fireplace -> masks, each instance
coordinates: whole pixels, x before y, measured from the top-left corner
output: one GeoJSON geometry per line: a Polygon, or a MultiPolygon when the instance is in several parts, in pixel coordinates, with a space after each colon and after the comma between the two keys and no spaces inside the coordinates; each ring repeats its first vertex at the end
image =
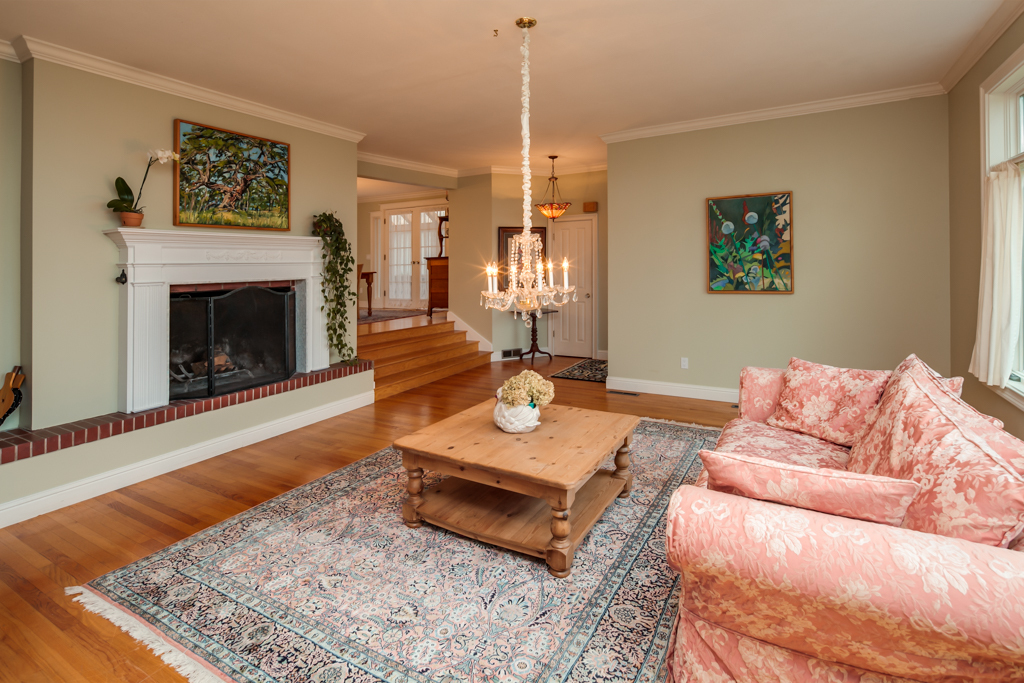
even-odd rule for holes
{"type": "Polygon", "coordinates": [[[287,282],[272,286],[252,286],[245,283],[196,287],[171,286],[169,313],[169,399],[213,397],[288,379],[295,371],[295,292],[292,283],[287,282]]]}
{"type": "MultiPolygon", "coordinates": [[[[199,232],[134,228],[119,228],[103,231],[119,248],[119,261],[113,276],[124,270],[119,282],[120,330],[119,412],[135,413],[167,405],[171,396],[171,367],[181,376],[181,369],[169,357],[171,294],[181,293],[184,286],[195,291],[221,290],[212,297],[229,293],[219,283],[257,284],[273,290],[282,283],[295,285],[290,300],[295,316],[288,319],[294,352],[288,372],[308,373],[327,368],[331,363],[321,289],[322,276],[321,239],[312,236],[255,234],[242,231],[199,232]]],[[[201,391],[199,383],[193,381],[187,391],[201,391]]],[[[217,390],[217,376],[204,391],[217,390]]]]}

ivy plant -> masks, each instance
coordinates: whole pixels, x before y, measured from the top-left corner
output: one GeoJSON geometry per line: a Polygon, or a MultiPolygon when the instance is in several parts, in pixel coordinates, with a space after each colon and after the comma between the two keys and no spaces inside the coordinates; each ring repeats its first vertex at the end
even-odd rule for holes
{"type": "Polygon", "coordinates": [[[342,360],[350,362],[355,359],[355,349],[347,342],[347,312],[349,303],[356,300],[357,291],[350,286],[350,276],[354,269],[354,258],[352,254],[352,246],[345,236],[342,223],[334,214],[325,212],[314,217],[314,232],[322,241],[322,252],[323,270],[322,291],[324,303],[322,310],[326,312],[328,340],[331,347],[338,353],[342,360]]]}

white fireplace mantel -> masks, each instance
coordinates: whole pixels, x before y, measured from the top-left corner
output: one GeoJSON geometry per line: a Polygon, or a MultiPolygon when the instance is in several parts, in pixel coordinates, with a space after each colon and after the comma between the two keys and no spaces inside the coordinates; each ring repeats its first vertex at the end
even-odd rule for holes
{"type": "Polygon", "coordinates": [[[169,310],[171,285],[292,280],[296,282],[296,372],[307,372],[327,368],[330,360],[322,295],[321,239],[310,236],[283,236],[236,232],[202,232],[137,228],[119,228],[103,231],[120,249],[118,269],[124,269],[128,281],[121,287],[119,337],[120,341],[119,410],[130,413],[167,405],[169,400],[169,310]]]}

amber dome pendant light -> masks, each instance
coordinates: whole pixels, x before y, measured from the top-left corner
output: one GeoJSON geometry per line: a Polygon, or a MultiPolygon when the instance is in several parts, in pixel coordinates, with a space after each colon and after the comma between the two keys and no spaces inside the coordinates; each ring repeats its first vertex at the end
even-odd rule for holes
{"type": "Polygon", "coordinates": [[[535,205],[538,210],[547,218],[553,220],[561,216],[572,204],[568,202],[562,202],[559,190],[557,184],[558,179],[555,174],[554,167],[554,163],[557,155],[548,156],[552,163],[552,170],[549,178],[549,182],[541,203],[535,205]],[[550,201],[543,201],[548,199],[548,190],[552,191],[550,201]]]}

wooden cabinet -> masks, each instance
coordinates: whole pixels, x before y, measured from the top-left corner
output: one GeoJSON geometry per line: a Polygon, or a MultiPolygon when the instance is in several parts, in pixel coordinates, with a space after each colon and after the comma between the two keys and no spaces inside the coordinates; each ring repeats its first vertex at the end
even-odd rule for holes
{"type": "Polygon", "coordinates": [[[427,263],[429,287],[428,315],[432,315],[434,307],[447,309],[449,305],[448,292],[448,257],[444,257],[430,257],[425,259],[427,263]]]}

